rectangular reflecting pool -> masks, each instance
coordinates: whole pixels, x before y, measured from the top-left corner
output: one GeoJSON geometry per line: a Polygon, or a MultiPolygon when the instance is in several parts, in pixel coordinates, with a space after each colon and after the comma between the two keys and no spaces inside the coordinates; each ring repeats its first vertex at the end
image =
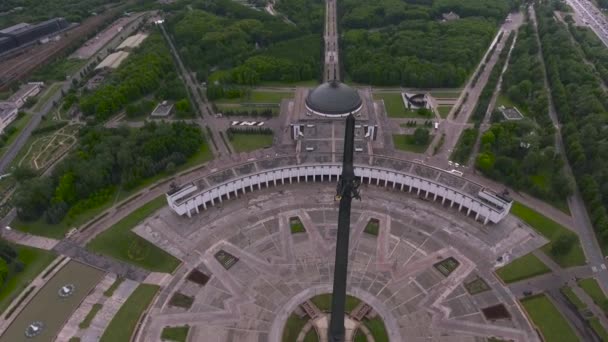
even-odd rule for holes
{"type": "Polygon", "coordinates": [[[0,338],[0,342],[40,342],[53,341],[65,322],[77,308],[81,302],[101,279],[105,272],[72,260],[67,263],[61,270],[51,278],[19,314],[0,338]],[[36,336],[26,337],[26,331],[33,322],[39,322],[40,329],[30,329],[30,333],[36,336]]]}

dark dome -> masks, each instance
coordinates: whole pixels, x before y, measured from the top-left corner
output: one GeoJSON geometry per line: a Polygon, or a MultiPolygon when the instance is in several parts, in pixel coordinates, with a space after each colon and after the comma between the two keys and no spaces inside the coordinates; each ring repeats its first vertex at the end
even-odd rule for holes
{"type": "Polygon", "coordinates": [[[356,111],[360,108],[362,101],[357,91],[349,86],[337,81],[333,81],[322,84],[310,91],[306,99],[306,106],[313,111],[324,114],[337,115],[341,115],[356,111]]]}

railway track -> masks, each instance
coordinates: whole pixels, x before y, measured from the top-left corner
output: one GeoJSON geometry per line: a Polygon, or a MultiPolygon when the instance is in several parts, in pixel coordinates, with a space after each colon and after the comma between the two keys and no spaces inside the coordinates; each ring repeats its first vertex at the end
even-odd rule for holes
{"type": "Polygon", "coordinates": [[[89,35],[118,13],[121,8],[113,8],[102,14],[94,17],[87,18],[78,26],[63,33],[62,37],[59,41],[37,46],[25,53],[6,60],[0,63],[0,90],[5,90],[14,82],[22,79],[28,76],[38,67],[50,61],[81,40],[89,35]]]}

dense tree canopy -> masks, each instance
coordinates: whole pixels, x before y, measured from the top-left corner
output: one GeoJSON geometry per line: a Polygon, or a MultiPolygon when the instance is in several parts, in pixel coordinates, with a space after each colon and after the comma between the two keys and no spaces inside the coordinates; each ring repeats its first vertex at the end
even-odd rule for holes
{"type": "Polygon", "coordinates": [[[604,244],[608,242],[608,215],[606,209],[608,205],[608,112],[608,96],[602,87],[600,78],[594,71],[593,66],[585,63],[583,52],[570,35],[566,26],[554,20],[553,9],[550,4],[537,5],[537,11],[542,48],[554,102],[560,121],[563,125],[562,131],[566,152],[593,223],[604,244]]]}
{"type": "MultiPolygon", "coordinates": [[[[508,68],[503,76],[502,89],[503,95],[508,97],[525,116],[523,121],[495,123],[482,137],[482,151],[476,161],[476,167],[489,177],[502,181],[516,189],[520,189],[547,200],[565,199],[571,192],[570,180],[563,174],[563,158],[555,149],[555,130],[550,119],[548,109],[548,100],[544,84],[544,71],[541,64],[536,34],[532,22],[528,21],[519,30],[516,43],[510,57],[508,68]]],[[[502,115],[497,113],[495,117],[502,119],[502,115]]]]}
{"type": "Polygon", "coordinates": [[[513,3],[509,1],[488,0],[480,1],[455,1],[451,0],[417,1],[385,0],[371,2],[358,0],[347,0],[340,3],[341,27],[343,31],[342,48],[346,72],[354,81],[379,85],[397,85],[421,87],[457,87],[463,83],[480,60],[495,34],[498,21],[506,16],[513,3]],[[462,17],[458,20],[441,22],[441,15],[452,10],[462,17]]]}
{"type": "Polygon", "coordinates": [[[114,72],[108,78],[101,87],[91,93],[86,94],[80,100],[80,107],[85,116],[93,116],[98,121],[104,120],[116,113],[127,105],[148,95],[155,94],[158,101],[167,100],[179,101],[186,98],[187,94],[184,85],[177,75],[167,46],[160,33],[154,33],[114,72]]]}
{"type": "Polygon", "coordinates": [[[19,217],[25,220],[33,220],[43,216],[50,223],[57,223],[67,214],[76,214],[80,211],[99,204],[106,200],[116,186],[128,189],[135,187],[143,180],[165,171],[170,165],[174,166],[184,164],[188,158],[199,151],[204,140],[200,127],[179,122],[169,124],[148,123],[142,129],[130,129],[126,128],[110,129],[98,127],[91,127],[83,129],[78,147],[56,166],[51,175],[26,180],[20,184],[13,198],[19,217]]]}
{"type": "MultiPolygon", "coordinates": [[[[208,82],[208,95],[212,98],[223,93],[229,84],[254,85],[261,81],[297,81],[314,79],[319,75],[322,43],[318,27],[311,24],[300,26],[289,24],[276,17],[240,5],[236,8],[231,0],[213,0],[215,1],[195,2],[193,11],[182,11],[172,17],[167,24],[172,33],[186,64],[197,73],[197,77],[208,82]]],[[[290,2],[283,5],[285,10],[294,8],[290,6],[313,6],[313,4],[290,2]]],[[[320,16],[321,12],[314,14],[308,12],[308,16],[320,16]]]]}

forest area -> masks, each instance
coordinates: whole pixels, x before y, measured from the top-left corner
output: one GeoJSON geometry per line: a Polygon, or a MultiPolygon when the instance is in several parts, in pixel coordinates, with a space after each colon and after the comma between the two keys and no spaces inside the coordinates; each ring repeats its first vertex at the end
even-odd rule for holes
{"type": "Polygon", "coordinates": [[[462,85],[479,62],[496,33],[498,26],[510,11],[518,6],[519,1],[485,0],[481,1],[429,0],[383,0],[372,2],[357,0],[347,0],[339,3],[340,29],[344,35],[341,44],[345,70],[348,75],[354,82],[385,86],[436,87],[457,87],[462,85]],[[459,15],[460,19],[442,22],[442,14],[453,11],[459,15]]]}
{"type": "Polygon", "coordinates": [[[79,100],[80,108],[85,116],[91,117],[98,122],[104,121],[125,108],[130,117],[150,113],[150,108],[154,108],[154,102],[159,102],[165,100],[171,100],[183,105],[176,106],[178,117],[189,117],[193,114],[190,108],[185,87],[177,73],[166,43],[160,33],[154,32],[146,40],[141,47],[131,54],[116,71],[112,72],[101,87],[93,91],[83,89],[83,93],[79,100]]]}
{"type": "MultiPolygon", "coordinates": [[[[308,13],[305,18],[294,17],[294,21],[303,23],[302,27],[285,22],[264,12],[256,11],[229,0],[214,0],[210,1],[195,1],[191,4],[193,11],[179,11],[169,19],[167,25],[177,44],[181,55],[189,68],[195,71],[200,81],[208,81],[208,98],[213,99],[226,96],[233,97],[241,95],[236,85],[254,85],[264,81],[294,82],[317,79],[320,74],[322,50],[322,42],[318,18],[322,16],[323,6],[320,0],[309,3],[301,2],[296,5],[305,8],[314,8],[315,14],[308,13]]],[[[286,4],[281,8],[285,10],[291,4],[286,4]]]]}
{"type": "Polygon", "coordinates": [[[584,60],[584,53],[571,38],[567,27],[553,18],[554,4],[542,4],[536,6],[542,48],[553,99],[560,122],[563,126],[561,130],[568,159],[572,167],[576,180],[586,204],[592,222],[604,248],[608,245],[608,158],[608,136],[605,131],[608,126],[608,97],[601,85],[602,81],[592,65],[586,64],[584,60]]]}
{"type": "Polygon", "coordinates": [[[544,72],[540,58],[536,34],[533,24],[529,18],[519,30],[516,43],[512,52],[507,70],[503,76],[502,93],[524,114],[524,120],[504,121],[501,113],[496,109],[492,116],[493,126],[481,136],[481,152],[476,159],[476,166],[484,175],[502,182],[518,190],[522,190],[549,202],[564,201],[572,191],[571,181],[563,171],[564,160],[555,147],[555,131],[548,112],[548,99],[543,80],[544,72]]]}
{"type": "Polygon", "coordinates": [[[197,125],[175,122],[170,124],[152,122],[139,129],[132,129],[125,127],[111,129],[98,126],[82,128],[77,148],[69,153],[53,170],[50,176],[40,176],[27,169],[18,169],[13,173],[19,185],[12,199],[20,219],[24,221],[32,221],[42,219],[51,224],[60,223],[66,216],[73,217],[88,209],[102,205],[112,197],[118,187],[125,189],[133,189],[146,179],[164,172],[172,172],[200,150],[204,142],[203,132],[197,125]]]}

